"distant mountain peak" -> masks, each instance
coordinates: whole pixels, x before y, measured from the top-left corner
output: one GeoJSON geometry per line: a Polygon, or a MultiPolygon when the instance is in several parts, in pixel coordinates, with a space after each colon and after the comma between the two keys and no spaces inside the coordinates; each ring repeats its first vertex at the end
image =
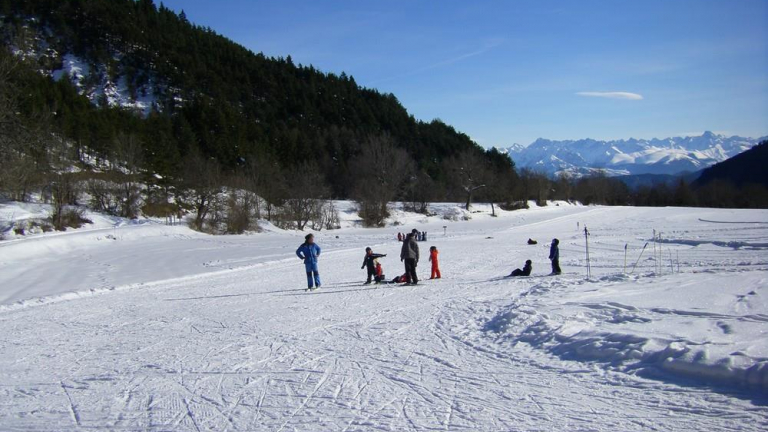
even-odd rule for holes
{"type": "Polygon", "coordinates": [[[736,136],[727,137],[710,131],[706,131],[697,136],[644,139],[597,140],[589,138],[574,140],[551,140],[544,138],[538,138],[529,146],[514,145],[506,149],[519,168],[532,168],[553,175],[563,172],[573,175],[587,175],[599,169],[610,175],[645,174],[676,174],[700,170],[739,154],[753,147],[765,138],[748,138],[736,136]]]}

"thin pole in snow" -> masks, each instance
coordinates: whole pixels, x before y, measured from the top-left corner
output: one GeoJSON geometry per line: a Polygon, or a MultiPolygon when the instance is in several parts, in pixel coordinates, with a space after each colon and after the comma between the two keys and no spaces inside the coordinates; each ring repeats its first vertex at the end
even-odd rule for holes
{"type": "Polygon", "coordinates": [[[668,252],[670,260],[670,267],[671,273],[674,273],[674,262],[672,257],[671,250],[670,251],[668,247],[668,252]]]}
{"type": "Polygon", "coordinates": [[[586,252],[587,274],[587,279],[591,278],[591,268],[589,250],[588,240],[589,234],[588,230],[586,225],[585,224],[584,232],[585,236],[586,252]]]}
{"type": "Polygon", "coordinates": [[[656,231],[654,228],[653,233],[653,247],[654,267],[654,273],[658,273],[657,263],[656,244],[656,231]]]}
{"type": "Polygon", "coordinates": [[[677,259],[677,272],[680,273],[680,268],[679,255],[679,251],[676,251],[677,259]]]}
{"type": "Polygon", "coordinates": [[[627,254],[628,244],[625,244],[624,251],[624,260],[623,273],[625,273],[626,275],[627,261],[627,254]]]}
{"type": "Polygon", "coordinates": [[[657,274],[661,274],[663,270],[663,264],[662,233],[660,230],[657,235],[657,250],[658,256],[656,261],[657,263],[658,269],[657,274]]]}
{"type": "Polygon", "coordinates": [[[658,233],[657,245],[658,257],[658,266],[659,268],[658,273],[661,274],[663,270],[663,250],[662,233],[660,230],[658,233]]]}
{"type": "Polygon", "coordinates": [[[648,245],[648,242],[646,242],[642,250],[635,263],[631,272],[629,273],[631,274],[634,272],[642,256],[648,245]]]}

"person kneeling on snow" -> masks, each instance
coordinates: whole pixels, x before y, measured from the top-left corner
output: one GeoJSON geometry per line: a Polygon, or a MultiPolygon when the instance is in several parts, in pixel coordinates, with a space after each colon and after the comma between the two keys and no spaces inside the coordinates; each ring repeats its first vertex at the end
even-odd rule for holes
{"type": "Polygon", "coordinates": [[[370,284],[372,281],[372,279],[375,275],[375,263],[374,263],[377,258],[385,257],[385,254],[375,254],[370,247],[366,247],[366,253],[361,269],[367,268],[367,280],[364,284],[370,284]]]}
{"type": "Polygon", "coordinates": [[[524,266],[523,269],[516,268],[509,276],[510,277],[526,276],[530,276],[532,269],[532,261],[527,259],[524,266]]]}

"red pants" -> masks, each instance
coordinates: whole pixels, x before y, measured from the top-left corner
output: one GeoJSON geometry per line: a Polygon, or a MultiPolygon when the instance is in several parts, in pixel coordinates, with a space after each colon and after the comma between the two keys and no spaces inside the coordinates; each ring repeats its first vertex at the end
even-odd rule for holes
{"type": "Polygon", "coordinates": [[[438,262],[434,261],[432,262],[431,275],[431,279],[440,278],[441,278],[441,273],[438,264],[438,262]]]}

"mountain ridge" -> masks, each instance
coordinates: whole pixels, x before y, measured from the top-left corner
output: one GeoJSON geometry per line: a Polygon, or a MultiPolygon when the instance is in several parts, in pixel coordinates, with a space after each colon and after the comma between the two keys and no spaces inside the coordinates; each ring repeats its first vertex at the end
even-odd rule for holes
{"type": "Polygon", "coordinates": [[[725,182],[730,182],[739,187],[750,184],[756,184],[764,186],[768,186],[768,172],[765,168],[768,163],[768,141],[762,141],[761,143],[742,153],[722,162],[720,162],[704,170],[701,175],[693,184],[694,187],[702,187],[718,181],[725,182]]]}
{"type": "Polygon", "coordinates": [[[500,150],[510,155],[518,167],[536,170],[551,175],[567,174],[578,177],[592,174],[600,170],[611,176],[647,174],[666,174],[671,175],[698,171],[728,159],[753,147],[767,138],[748,138],[735,135],[730,137],[707,131],[699,136],[693,136],[645,139],[596,140],[590,138],[574,140],[551,140],[540,137],[527,147],[517,144],[500,150]]]}

